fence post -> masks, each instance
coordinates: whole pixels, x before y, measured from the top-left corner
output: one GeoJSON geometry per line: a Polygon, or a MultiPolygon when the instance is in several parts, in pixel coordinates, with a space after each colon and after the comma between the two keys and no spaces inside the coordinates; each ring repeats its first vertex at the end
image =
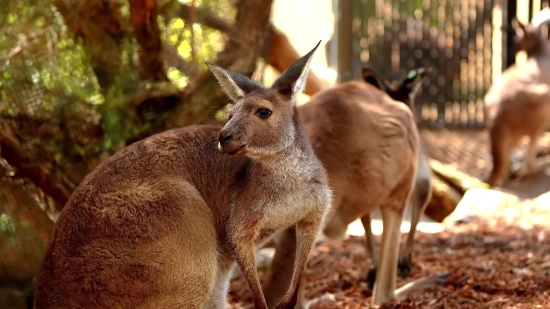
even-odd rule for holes
{"type": "Polygon", "coordinates": [[[507,9],[505,13],[506,15],[506,53],[502,53],[505,54],[505,59],[503,59],[503,70],[509,67],[515,63],[515,54],[514,39],[515,33],[511,26],[512,20],[517,14],[517,0],[507,0],[507,9]]]}
{"type": "Polygon", "coordinates": [[[353,56],[352,14],[352,0],[338,0],[338,21],[337,25],[338,39],[338,77],[337,82],[340,83],[348,81],[353,79],[353,65],[354,61],[353,56]]]}

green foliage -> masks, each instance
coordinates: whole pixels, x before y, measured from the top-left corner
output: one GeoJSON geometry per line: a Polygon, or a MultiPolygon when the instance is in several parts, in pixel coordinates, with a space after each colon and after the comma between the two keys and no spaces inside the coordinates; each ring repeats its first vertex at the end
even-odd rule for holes
{"type": "Polygon", "coordinates": [[[198,63],[205,71],[206,67],[204,62],[215,57],[218,52],[223,48],[223,37],[219,32],[199,24],[195,24],[191,27],[186,25],[184,20],[180,18],[175,18],[170,21],[166,27],[165,34],[168,42],[174,45],[179,55],[186,61],[192,61],[198,63]]]}
{"type": "MultiPolygon", "coordinates": [[[[20,137],[34,144],[41,157],[48,161],[52,160],[61,165],[95,157],[124,145],[125,141],[149,129],[151,124],[137,121],[134,112],[125,105],[128,98],[142,90],[137,60],[139,59],[139,46],[129,30],[119,41],[121,65],[118,76],[113,76],[114,84],[108,89],[101,89],[92,64],[92,51],[67,28],[61,15],[52,2],[36,0],[22,0],[3,3],[0,12],[0,87],[0,118],[17,119],[23,117],[32,121],[46,122],[47,132],[42,135],[36,133],[36,127],[17,127],[20,137]],[[85,136],[98,124],[102,130],[101,136],[85,136]]],[[[199,24],[187,25],[183,19],[177,17],[168,19],[158,16],[162,39],[173,45],[179,56],[186,62],[194,63],[199,70],[206,70],[204,62],[213,59],[223,47],[224,37],[217,31],[199,24]]],[[[231,1],[197,0],[180,2],[205,8],[231,21],[236,13],[231,1]]],[[[170,81],[180,89],[186,87],[190,77],[186,73],[172,67],[167,67],[167,75],[170,81]]],[[[129,28],[129,1],[111,1],[121,15],[119,22],[123,28],[129,28]]],[[[101,51],[102,46],[93,46],[101,51]]]]}
{"type": "Polygon", "coordinates": [[[6,240],[11,243],[11,242],[15,241],[16,237],[15,223],[12,217],[10,217],[5,214],[1,214],[0,217],[0,233],[6,234],[5,235],[4,239],[8,239],[6,240]]]}
{"type": "Polygon", "coordinates": [[[103,100],[99,94],[99,86],[89,64],[89,59],[82,45],[72,39],[72,35],[68,33],[61,16],[50,3],[33,0],[24,1],[7,1],[7,6],[0,10],[0,24],[2,28],[0,35],[0,58],[0,117],[10,116],[18,119],[22,117],[31,121],[49,121],[51,125],[49,137],[45,139],[31,132],[25,137],[26,132],[36,128],[17,127],[22,137],[35,141],[38,148],[52,151],[49,155],[43,153],[42,155],[63,162],[63,158],[71,154],[60,152],[64,149],[72,149],[59,144],[64,142],[63,136],[57,126],[64,116],[80,116],[84,122],[93,122],[97,120],[93,112],[93,105],[101,104],[103,100]],[[68,115],[66,111],[71,111],[73,115],[68,115]],[[87,114],[91,117],[81,117],[87,114]]]}

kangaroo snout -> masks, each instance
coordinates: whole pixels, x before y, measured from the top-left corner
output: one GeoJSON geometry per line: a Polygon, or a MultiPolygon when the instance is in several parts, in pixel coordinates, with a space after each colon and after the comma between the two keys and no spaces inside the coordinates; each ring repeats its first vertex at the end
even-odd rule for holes
{"type": "Polygon", "coordinates": [[[222,134],[220,133],[219,137],[219,141],[222,146],[226,144],[224,143],[230,142],[233,137],[234,136],[230,133],[226,134],[222,134]]]}
{"type": "Polygon", "coordinates": [[[230,132],[225,130],[221,130],[218,136],[218,149],[222,154],[225,153],[231,156],[238,156],[246,154],[246,144],[240,142],[234,139],[234,135],[230,132]]]}

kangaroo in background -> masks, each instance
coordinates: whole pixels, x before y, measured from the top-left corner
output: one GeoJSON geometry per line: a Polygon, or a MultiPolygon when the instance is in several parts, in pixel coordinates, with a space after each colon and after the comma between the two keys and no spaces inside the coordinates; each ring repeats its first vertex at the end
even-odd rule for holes
{"type": "Polygon", "coordinates": [[[525,157],[519,172],[520,179],[536,172],[536,156],[538,140],[550,123],[550,43],[541,34],[541,25],[550,21],[550,9],[546,8],[535,15],[530,24],[523,24],[516,19],[512,20],[512,25],[516,32],[516,40],[515,44],[516,52],[523,50],[527,55],[527,62],[521,66],[513,65],[504,71],[500,79],[491,86],[484,98],[485,120],[485,126],[489,132],[491,153],[493,160],[493,167],[486,181],[491,187],[498,187],[504,184],[509,174],[510,166],[510,156],[514,147],[523,136],[528,136],[530,140],[525,157]]]}
{"type": "Polygon", "coordinates": [[[160,133],[126,147],[101,164],[85,178],[72,195],[60,216],[38,276],[34,308],[156,308],[225,308],[230,275],[235,264],[239,265],[253,295],[256,308],[267,309],[255,266],[255,248],[277,233],[291,226],[295,229],[298,243],[291,284],[277,308],[293,308],[308,255],[321,228],[332,198],[325,169],[315,155],[295,105],[295,95],[304,89],[311,59],[319,44],[313,50],[290,66],[274,83],[271,88],[266,88],[244,76],[208,63],[208,67],[235,105],[224,128],[216,126],[191,126],[160,133]]]}
{"type": "MultiPolygon", "coordinates": [[[[407,278],[410,274],[412,267],[412,248],[417,225],[428,204],[432,194],[432,181],[433,175],[428,162],[428,158],[420,142],[421,153],[419,157],[418,170],[410,203],[412,205],[411,224],[405,245],[399,256],[398,265],[398,275],[402,278],[407,278]]],[[[409,71],[406,78],[398,82],[390,83],[386,80],[380,78],[374,70],[366,67],[362,69],[362,75],[363,81],[369,83],[387,93],[393,100],[404,103],[415,115],[415,98],[425,77],[432,72],[432,67],[424,67],[409,71]]],[[[376,270],[379,264],[379,257],[375,245],[375,239],[372,231],[370,214],[362,218],[362,222],[367,238],[367,246],[371,255],[371,267],[367,276],[367,280],[371,288],[373,287],[376,275],[376,270]]]]}
{"type": "MultiPolygon", "coordinates": [[[[318,93],[311,97],[310,101],[298,108],[315,152],[328,172],[330,185],[333,191],[333,204],[323,231],[327,238],[338,239],[344,236],[349,224],[359,218],[370,223],[369,214],[378,207],[381,211],[384,228],[380,264],[377,269],[371,304],[379,305],[394,298],[396,294],[396,282],[400,235],[400,228],[406,206],[411,196],[417,174],[420,150],[419,137],[412,112],[405,104],[395,101],[378,87],[361,81],[350,81],[318,93]]],[[[289,228],[281,234],[273,260],[268,271],[264,288],[268,305],[271,309],[279,300],[289,285],[291,269],[287,266],[294,258],[296,243],[295,229],[289,228]]],[[[300,286],[298,309],[307,307],[303,293],[304,281],[300,286]]]]}

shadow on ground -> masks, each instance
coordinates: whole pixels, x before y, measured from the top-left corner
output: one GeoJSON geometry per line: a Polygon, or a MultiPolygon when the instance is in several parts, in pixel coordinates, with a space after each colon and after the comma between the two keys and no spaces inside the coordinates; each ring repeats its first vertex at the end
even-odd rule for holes
{"type": "Polygon", "coordinates": [[[526,177],[520,181],[512,181],[501,187],[501,191],[511,194],[515,195],[520,198],[525,199],[530,199],[535,198],[545,193],[550,192],[550,167],[544,167],[535,174],[530,176],[526,177]]]}

